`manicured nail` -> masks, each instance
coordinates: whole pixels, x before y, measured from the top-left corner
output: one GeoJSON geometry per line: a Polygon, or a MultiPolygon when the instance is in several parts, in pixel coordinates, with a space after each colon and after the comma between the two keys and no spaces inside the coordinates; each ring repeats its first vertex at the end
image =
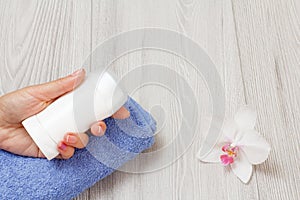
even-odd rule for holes
{"type": "Polygon", "coordinates": [[[59,146],[59,147],[61,150],[65,150],[67,146],[62,142],[61,142],[59,146]]]}
{"type": "Polygon", "coordinates": [[[100,136],[104,135],[105,131],[104,130],[100,125],[99,123],[92,125],[91,130],[92,133],[96,136],[100,136]]]}
{"type": "Polygon", "coordinates": [[[98,126],[98,135],[103,135],[104,133],[104,132],[101,126],[98,126]]]}
{"type": "Polygon", "coordinates": [[[80,70],[77,70],[70,75],[72,76],[77,76],[83,72],[83,69],[78,69],[80,70]]]}
{"type": "Polygon", "coordinates": [[[72,135],[67,135],[66,142],[71,143],[73,144],[77,142],[77,137],[72,135]]]}
{"type": "Polygon", "coordinates": [[[99,136],[103,135],[104,132],[101,126],[97,125],[93,125],[92,128],[93,135],[94,134],[97,136],[99,136]]]}

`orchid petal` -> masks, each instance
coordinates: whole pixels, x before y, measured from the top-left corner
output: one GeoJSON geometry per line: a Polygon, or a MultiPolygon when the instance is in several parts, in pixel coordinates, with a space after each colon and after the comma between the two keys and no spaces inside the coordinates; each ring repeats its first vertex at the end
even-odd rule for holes
{"type": "Polygon", "coordinates": [[[238,131],[238,127],[235,121],[232,119],[233,120],[229,120],[224,123],[222,130],[224,137],[223,141],[224,139],[227,142],[233,142],[235,139],[236,135],[238,131]]]}
{"type": "Polygon", "coordinates": [[[257,117],[257,113],[248,106],[244,106],[246,107],[242,107],[236,114],[234,118],[234,119],[236,123],[239,128],[240,131],[249,130],[254,129],[257,117]]]}
{"type": "Polygon", "coordinates": [[[245,154],[249,162],[253,164],[259,164],[264,162],[268,157],[271,148],[269,144],[257,131],[253,130],[248,130],[250,131],[246,131],[244,135],[241,139],[238,144],[242,150],[245,154]]]}
{"type": "Polygon", "coordinates": [[[235,162],[230,165],[233,172],[242,182],[247,183],[248,183],[251,177],[252,173],[252,165],[251,165],[242,151],[241,152],[240,150],[239,155],[234,161],[235,162]]]}

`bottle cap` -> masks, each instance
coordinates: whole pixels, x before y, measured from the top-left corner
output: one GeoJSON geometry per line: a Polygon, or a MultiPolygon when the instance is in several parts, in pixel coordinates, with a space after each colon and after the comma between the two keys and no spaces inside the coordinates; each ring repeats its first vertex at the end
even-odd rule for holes
{"type": "Polygon", "coordinates": [[[51,138],[48,133],[48,131],[44,129],[44,128],[40,123],[35,114],[34,116],[30,117],[22,122],[23,126],[26,127],[27,132],[29,132],[31,137],[35,143],[39,148],[44,155],[45,155],[48,160],[50,160],[56,157],[59,153],[57,149],[57,143],[53,140],[51,138]]]}

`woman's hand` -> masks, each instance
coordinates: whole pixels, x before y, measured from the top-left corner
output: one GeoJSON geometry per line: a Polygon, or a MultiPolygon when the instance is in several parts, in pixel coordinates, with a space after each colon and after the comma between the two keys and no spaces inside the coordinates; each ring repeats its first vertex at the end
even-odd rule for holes
{"type": "MultiPolygon", "coordinates": [[[[0,97],[0,148],[15,154],[33,157],[45,157],[34,142],[22,125],[21,122],[27,118],[40,112],[43,110],[54,101],[61,96],[71,91],[79,85],[81,84],[85,76],[85,71],[81,69],[66,77],[47,83],[39,85],[27,87],[13,92],[0,97]]],[[[83,148],[87,145],[89,138],[85,133],[66,133],[64,139],[59,143],[57,148],[60,153],[59,158],[67,159],[73,156],[75,148],[83,148]]],[[[103,121],[99,121],[91,127],[91,132],[96,136],[102,136],[106,130],[106,126],[103,121]]],[[[129,116],[129,112],[123,107],[112,116],[118,118],[125,118],[129,116]]]]}

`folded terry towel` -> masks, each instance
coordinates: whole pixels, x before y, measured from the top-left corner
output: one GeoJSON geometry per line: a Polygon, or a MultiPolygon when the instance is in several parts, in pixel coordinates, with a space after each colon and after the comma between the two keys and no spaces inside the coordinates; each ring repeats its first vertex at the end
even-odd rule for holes
{"type": "Polygon", "coordinates": [[[86,148],[76,151],[73,157],[68,160],[62,160],[56,159],[49,161],[46,159],[32,158],[14,155],[0,149],[0,199],[69,199],[75,197],[83,191],[110,174],[116,169],[142,151],[150,147],[154,141],[153,134],[156,128],[155,120],[133,100],[130,97],[124,106],[129,110],[131,114],[129,118],[122,120],[118,120],[111,118],[104,119],[107,125],[107,130],[104,137],[98,137],[90,136],[90,142],[86,148]]]}

